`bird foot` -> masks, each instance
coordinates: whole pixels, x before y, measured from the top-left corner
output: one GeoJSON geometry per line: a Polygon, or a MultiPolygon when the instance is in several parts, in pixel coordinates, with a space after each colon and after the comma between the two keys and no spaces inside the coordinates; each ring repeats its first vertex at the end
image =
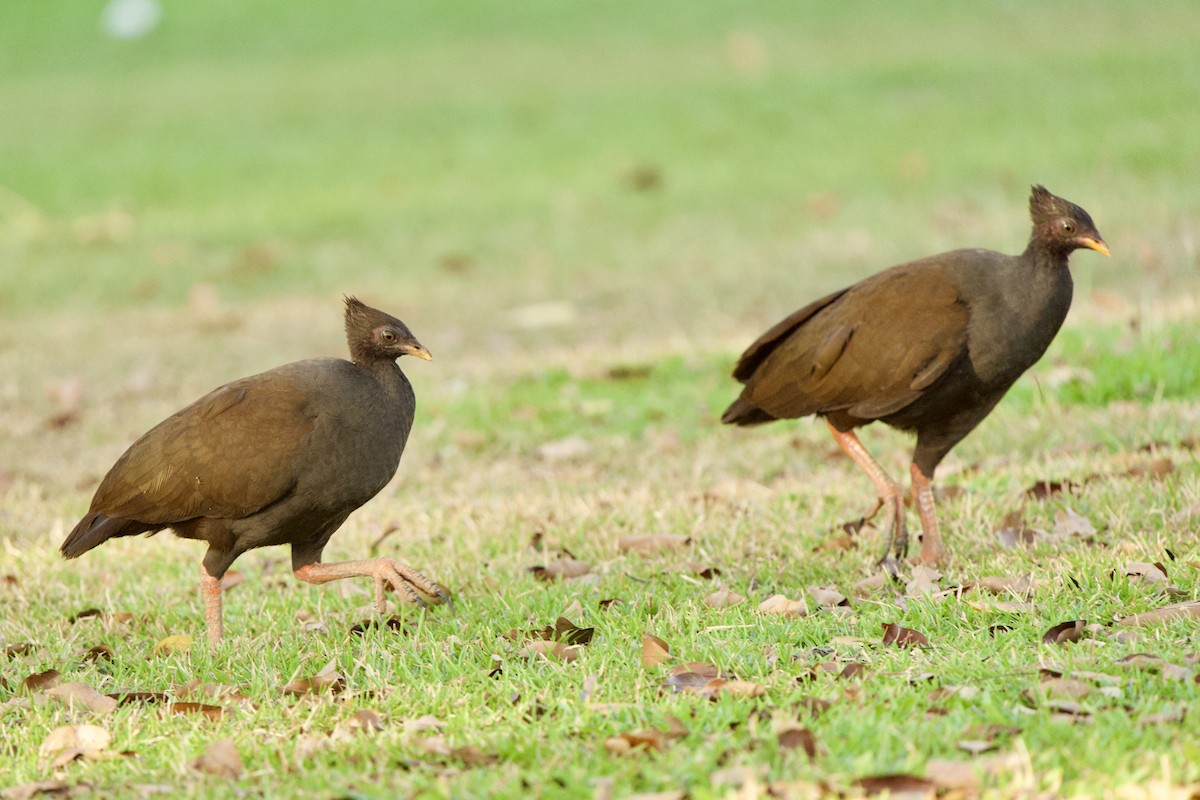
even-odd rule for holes
{"type": "Polygon", "coordinates": [[[940,541],[934,542],[927,537],[923,536],[921,551],[914,561],[915,564],[923,565],[932,567],[941,566],[946,562],[947,555],[944,549],[941,545],[940,541]]]}
{"type": "Polygon", "coordinates": [[[382,615],[386,612],[385,590],[388,585],[405,599],[423,608],[428,608],[430,603],[445,603],[453,613],[453,602],[448,591],[406,563],[388,558],[375,559],[372,572],[375,585],[375,610],[382,615]]]}
{"type": "Polygon", "coordinates": [[[894,560],[899,561],[905,558],[908,548],[908,537],[904,517],[903,497],[898,494],[885,499],[881,498],[878,504],[888,506],[887,521],[885,532],[885,549],[877,563],[886,567],[887,562],[893,559],[892,555],[894,552],[894,560]]]}

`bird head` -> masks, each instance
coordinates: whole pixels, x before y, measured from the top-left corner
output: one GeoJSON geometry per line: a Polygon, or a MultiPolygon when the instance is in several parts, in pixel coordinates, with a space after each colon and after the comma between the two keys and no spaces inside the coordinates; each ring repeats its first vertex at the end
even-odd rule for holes
{"type": "Polygon", "coordinates": [[[1039,184],[1032,187],[1030,198],[1030,212],[1033,225],[1033,241],[1054,252],[1065,255],[1076,249],[1083,248],[1093,249],[1107,256],[1111,255],[1109,248],[1102,238],[1088,212],[1082,208],[1049,192],[1045,187],[1039,184]]]}
{"type": "Polygon", "coordinates": [[[432,360],[431,354],[416,338],[402,321],[377,309],[368,306],[351,295],[345,298],[345,326],[348,344],[354,363],[383,360],[394,360],[404,355],[411,355],[424,360],[432,360]]]}

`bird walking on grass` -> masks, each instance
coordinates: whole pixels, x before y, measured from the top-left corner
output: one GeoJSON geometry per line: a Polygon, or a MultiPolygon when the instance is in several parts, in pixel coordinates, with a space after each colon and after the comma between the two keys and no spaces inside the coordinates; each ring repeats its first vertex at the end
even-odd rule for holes
{"type": "Polygon", "coordinates": [[[841,448],[871,478],[879,497],[868,517],[885,508],[888,548],[901,558],[908,552],[902,489],[860,443],[854,429],[875,421],[917,434],[911,467],[912,496],[922,527],[920,562],[937,563],[944,558],[931,485],[936,468],[948,452],[988,415],[1016,380],[1044,354],[1067,315],[1074,290],[1067,259],[1074,250],[1085,247],[1109,256],[1109,249],[1086,210],[1035,185],[1029,203],[1033,227],[1028,247],[1017,257],[982,249],[958,250],[895,266],[803,307],[767,331],[742,354],[732,374],[745,388],[721,417],[724,423],[745,426],[812,415],[823,417],[841,448]]]}
{"type": "Polygon", "coordinates": [[[131,445],[104,477],[86,513],[60,547],[64,558],[73,559],[112,538],[171,529],[177,536],[208,542],[201,582],[209,642],[214,646],[223,638],[221,579],[234,560],[247,550],[270,545],[291,545],[293,573],[304,582],[317,583],[358,576],[373,578],[375,610],[383,614],[388,585],[411,602],[449,601],[446,590],[403,562],[385,558],[325,564],[320,561],[325,544],[351,513],[376,495],[396,473],[413,421],[415,402],[413,388],[395,361],[404,354],[430,361],[431,355],[400,320],[348,296],[345,302],[345,328],[351,359],[319,358],[295,362],[223,385],[160,423],[131,445]]]}

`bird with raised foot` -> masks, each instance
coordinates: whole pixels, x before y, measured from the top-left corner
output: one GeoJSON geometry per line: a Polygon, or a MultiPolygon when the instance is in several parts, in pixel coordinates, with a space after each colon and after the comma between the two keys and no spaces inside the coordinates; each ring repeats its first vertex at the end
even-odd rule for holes
{"type": "Polygon", "coordinates": [[[1079,247],[1111,254],[1087,211],[1037,186],[1032,187],[1029,205],[1033,226],[1027,249],[1017,257],[983,249],[961,249],[895,266],[805,306],[768,330],[743,353],[732,372],[744,390],[722,415],[722,422],[742,426],[813,415],[823,417],[841,448],[871,478],[879,497],[869,516],[886,509],[887,555],[893,546],[898,559],[907,554],[903,491],[856,437],[855,429],[874,421],[917,434],[911,466],[912,496],[922,527],[920,562],[937,563],[944,558],[931,485],[935,470],[947,453],[985,418],[1016,380],[1044,354],[1067,315],[1074,291],[1067,258],[1079,247]]]}
{"type": "Polygon", "coordinates": [[[404,598],[423,606],[429,601],[450,601],[447,591],[405,563],[388,558],[321,564],[323,547],[350,514],[382,490],[397,470],[414,419],[415,399],[412,387],[395,361],[405,354],[429,361],[432,355],[400,320],[348,296],[345,301],[345,328],[351,359],[319,358],[292,363],[221,386],[155,426],[130,446],[101,481],[88,510],[60,547],[64,558],[74,558],[112,538],[170,529],[179,537],[206,541],[201,584],[209,642],[215,647],[223,636],[221,578],[241,553],[263,546],[290,544],[294,575],[305,582],[318,583],[357,576],[373,578],[375,610],[385,612],[385,589],[390,586],[404,598]]]}

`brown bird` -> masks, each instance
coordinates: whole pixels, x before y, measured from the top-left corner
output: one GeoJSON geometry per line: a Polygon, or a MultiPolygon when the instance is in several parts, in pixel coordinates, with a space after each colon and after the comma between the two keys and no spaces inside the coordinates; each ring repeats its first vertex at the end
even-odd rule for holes
{"type": "Polygon", "coordinates": [[[323,548],[348,515],[378,493],[395,474],[413,421],[415,398],[410,384],[395,361],[404,354],[430,361],[431,356],[401,321],[348,296],[345,302],[345,325],[351,360],[320,358],[295,362],[223,385],[160,423],[131,445],[104,477],[87,512],[64,541],[60,552],[70,560],[111,538],[170,529],[179,537],[207,541],[201,584],[210,645],[222,639],[221,578],[236,558],[248,550],[269,545],[291,545],[293,574],[305,582],[320,583],[359,575],[374,579],[376,611],[383,613],[385,585],[423,606],[426,598],[449,601],[447,591],[404,563],[387,558],[320,564],[323,548]]]}
{"type": "Polygon", "coordinates": [[[911,467],[912,495],[922,524],[921,562],[937,563],[943,556],[931,484],[936,468],[945,455],[983,420],[1020,376],[1042,356],[1066,317],[1074,291],[1067,258],[1078,247],[1110,254],[1087,211],[1036,185],[1029,196],[1033,231],[1026,251],[1017,257],[982,249],[958,250],[895,266],[803,307],[767,331],[742,354],[732,375],[746,387],[721,417],[723,422],[743,426],[811,415],[823,416],[840,447],[871,479],[880,497],[868,517],[886,506],[888,547],[901,557],[907,552],[902,490],[860,442],[853,430],[876,420],[917,435],[911,467]]]}

